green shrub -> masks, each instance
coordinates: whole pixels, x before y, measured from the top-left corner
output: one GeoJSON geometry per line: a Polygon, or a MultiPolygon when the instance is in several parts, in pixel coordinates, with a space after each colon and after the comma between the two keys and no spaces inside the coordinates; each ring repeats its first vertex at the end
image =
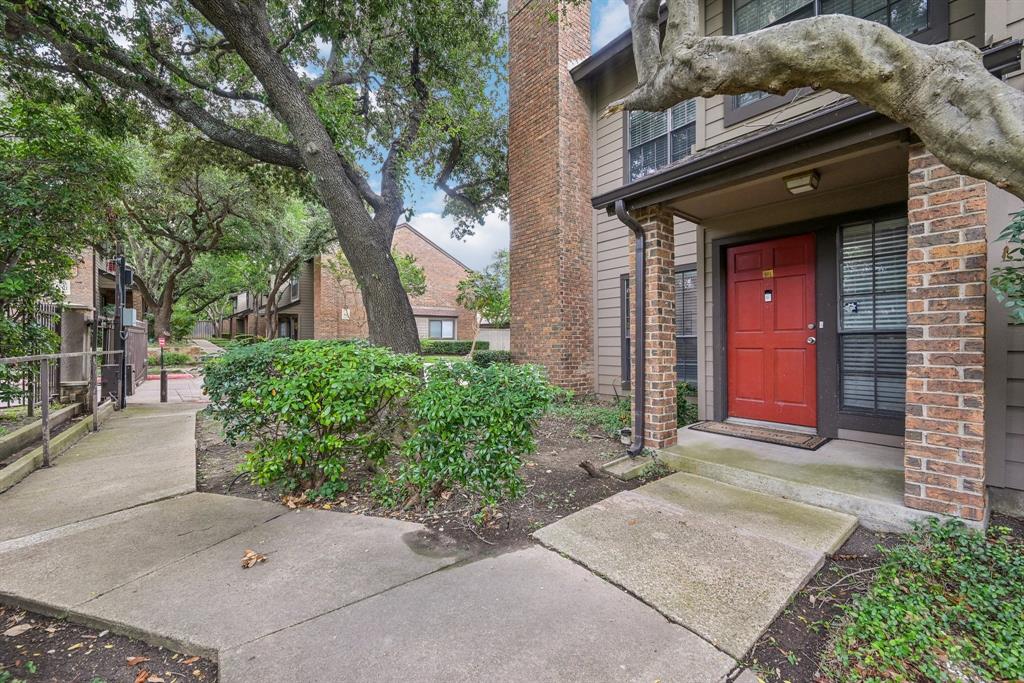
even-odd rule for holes
{"type": "MultiPolygon", "coordinates": [[[[484,507],[492,505],[500,498],[514,498],[522,493],[522,481],[518,474],[523,456],[536,450],[533,427],[549,406],[556,392],[538,367],[526,365],[497,364],[486,367],[461,363],[431,365],[424,386],[411,399],[412,436],[401,446],[402,459],[395,482],[423,500],[435,497],[444,490],[460,486],[483,498],[484,507]]],[[[395,489],[390,485],[378,488],[386,495],[395,489]]]]}
{"type": "Polygon", "coordinates": [[[270,342],[233,346],[217,357],[210,359],[204,366],[204,392],[209,396],[211,403],[206,410],[223,423],[226,440],[233,445],[254,433],[264,418],[261,413],[245,405],[242,399],[247,391],[268,380],[274,369],[275,359],[286,354],[295,342],[289,339],[278,339],[270,342]]]}
{"type": "Polygon", "coordinates": [[[364,460],[376,468],[383,467],[404,430],[407,417],[405,402],[421,382],[422,362],[417,356],[394,354],[383,348],[348,342],[303,342],[296,342],[286,353],[275,356],[270,377],[250,388],[242,398],[243,406],[264,418],[255,433],[256,445],[243,466],[259,485],[279,484],[287,491],[307,491],[315,498],[333,498],[347,488],[345,475],[351,463],[364,460]]]}
{"type": "Polygon", "coordinates": [[[233,338],[234,346],[241,346],[255,344],[265,341],[264,337],[256,335],[244,334],[238,334],[233,338]]]}
{"type": "Polygon", "coordinates": [[[308,492],[315,498],[333,497],[348,487],[346,473],[359,466],[375,471],[374,494],[384,504],[427,503],[447,489],[460,487],[482,498],[485,507],[501,497],[518,495],[522,486],[518,473],[522,456],[534,449],[533,426],[558,391],[546,381],[540,369],[527,365],[497,364],[485,368],[469,363],[435,363],[426,368],[419,356],[401,355],[361,342],[277,340],[232,348],[207,363],[206,390],[211,400],[210,412],[223,421],[228,441],[253,440],[254,448],[243,467],[261,485],[308,492]]]}
{"type": "MultiPolygon", "coordinates": [[[[190,365],[194,363],[194,359],[188,353],[177,351],[164,351],[164,363],[165,367],[176,366],[190,365]]],[[[160,352],[148,353],[148,361],[150,369],[159,368],[160,362],[160,352]]]]}
{"type": "Polygon", "coordinates": [[[681,427],[698,422],[698,413],[696,392],[694,387],[686,382],[678,382],[676,386],[677,392],[677,426],[681,427]]]}
{"type": "Polygon", "coordinates": [[[498,363],[512,363],[510,351],[500,350],[476,350],[472,355],[472,360],[477,366],[486,367],[498,363]]]}
{"type": "Polygon", "coordinates": [[[847,682],[890,681],[1006,681],[1024,679],[1024,544],[1011,538],[1005,529],[990,529],[989,535],[969,530],[959,521],[942,523],[933,519],[908,537],[908,543],[884,552],[885,558],[866,593],[856,598],[847,610],[848,623],[835,642],[834,659],[827,663],[832,680],[847,682]]]}
{"type": "MultiPolygon", "coordinates": [[[[448,340],[429,340],[421,340],[421,353],[427,355],[468,355],[474,343],[470,341],[448,340]]],[[[489,350],[489,342],[483,341],[476,342],[475,350],[489,350]]]]}

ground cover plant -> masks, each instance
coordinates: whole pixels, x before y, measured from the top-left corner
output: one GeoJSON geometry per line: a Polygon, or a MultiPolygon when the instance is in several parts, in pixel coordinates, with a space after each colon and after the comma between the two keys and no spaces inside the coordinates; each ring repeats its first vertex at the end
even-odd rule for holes
{"type": "Polygon", "coordinates": [[[833,681],[851,682],[896,681],[1004,681],[1024,679],[1024,544],[1004,527],[993,525],[986,534],[971,530],[958,521],[944,523],[934,519],[910,535],[905,543],[882,552],[884,559],[867,591],[854,599],[848,610],[846,626],[835,637],[834,651],[823,667],[833,681]]]}
{"type": "Polygon", "coordinates": [[[468,492],[485,508],[523,493],[519,471],[524,457],[535,449],[533,429],[556,393],[536,366],[496,364],[484,368],[471,363],[438,363],[427,366],[418,355],[403,355],[359,341],[276,341],[234,347],[208,362],[205,385],[211,400],[210,413],[222,422],[229,443],[250,442],[250,450],[241,469],[259,485],[315,500],[333,498],[347,490],[353,471],[373,472],[373,492],[378,502],[391,507],[425,506],[456,489],[468,492]]]}

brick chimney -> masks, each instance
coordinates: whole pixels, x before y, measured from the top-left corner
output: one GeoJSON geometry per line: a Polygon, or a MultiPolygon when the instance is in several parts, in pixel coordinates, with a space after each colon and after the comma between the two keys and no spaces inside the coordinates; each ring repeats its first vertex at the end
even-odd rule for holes
{"type": "Polygon", "coordinates": [[[592,250],[593,214],[590,199],[593,188],[588,101],[570,77],[569,69],[590,55],[590,3],[562,7],[554,0],[511,0],[509,4],[509,105],[510,109],[509,154],[510,205],[511,349],[515,360],[542,364],[554,383],[584,393],[593,393],[593,303],[592,250]]]}

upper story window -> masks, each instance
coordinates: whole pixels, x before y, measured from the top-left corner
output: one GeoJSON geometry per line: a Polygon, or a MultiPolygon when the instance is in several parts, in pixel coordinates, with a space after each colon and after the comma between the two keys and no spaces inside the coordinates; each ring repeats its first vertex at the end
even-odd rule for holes
{"type": "Polygon", "coordinates": [[[658,112],[648,112],[636,111],[628,113],[628,174],[629,182],[638,179],[691,154],[696,143],[696,100],[686,100],[666,111],[658,112]]]}
{"type": "MultiPolygon", "coordinates": [[[[824,14],[846,14],[887,25],[902,35],[911,36],[929,28],[929,5],[936,0],[733,0],[733,27],[736,34],[745,33],[796,20],[824,14]]],[[[763,92],[752,92],[733,97],[734,107],[742,107],[772,96],[763,92]]]]}
{"type": "Polygon", "coordinates": [[[290,298],[293,302],[299,298],[300,288],[300,279],[298,275],[293,275],[290,280],[289,284],[289,288],[290,298]]]}

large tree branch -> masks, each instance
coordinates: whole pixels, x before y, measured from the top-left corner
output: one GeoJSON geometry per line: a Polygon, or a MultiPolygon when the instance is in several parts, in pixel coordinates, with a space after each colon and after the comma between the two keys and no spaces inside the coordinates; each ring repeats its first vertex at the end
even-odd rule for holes
{"type": "Polygon", "coordinates": [[[633,28],[638,73],[647,75],[631,94],[610,106],[606,112],[625,110],[661,111],[687,98],[740,94],[758,90],[781,94],[799,86],[833,90],[853,97],[886,116],[911,128],[940,160],[961,173],[987,180],[1024,198],[1024,93],[988,74],[978,49],[963,41],[934,45],[916,43],[880,24],[844,15],[824,15],[734,36],[697,37],[684,5],[692,4],[693,0],[669,0],[669,18],[675,14],[678,24],[668,35],[652,68],[650,18],[646,0],[629,0],[632,15],[643,18],[633,28]]]}

